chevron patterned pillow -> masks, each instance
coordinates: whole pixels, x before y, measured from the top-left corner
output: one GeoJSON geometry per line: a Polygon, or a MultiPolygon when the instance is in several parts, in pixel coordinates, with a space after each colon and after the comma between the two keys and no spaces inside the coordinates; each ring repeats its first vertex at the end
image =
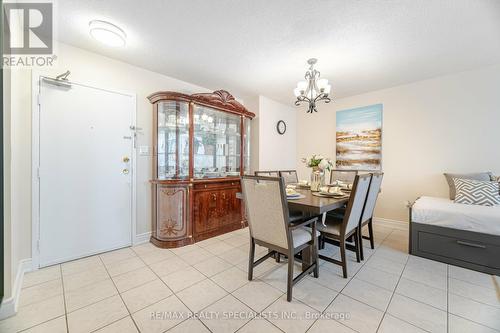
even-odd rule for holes
{"type": "Polygon", "coordinates": [[[476,205],[491,206],[500,205],[500,192],[499,183],[494,181],[479,181],[467,179],[453,178],[457,192],[456,194],[455,203],[460,203],[465,204],[476,205]]]}

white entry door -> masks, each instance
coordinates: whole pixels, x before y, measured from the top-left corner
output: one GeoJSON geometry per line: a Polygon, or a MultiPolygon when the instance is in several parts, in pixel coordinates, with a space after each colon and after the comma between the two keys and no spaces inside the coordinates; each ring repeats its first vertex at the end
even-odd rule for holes
{"type": "Polygon", "coordinates": [[[73,83],[70,88],[58,86],[41,78],[39,96],[39,242],[39,266],[42,267],[114,249],[131,245],[132,241],[132,199],[133,133],[131,129],[135,120],[135,96],[117,93],[73,83]]]}

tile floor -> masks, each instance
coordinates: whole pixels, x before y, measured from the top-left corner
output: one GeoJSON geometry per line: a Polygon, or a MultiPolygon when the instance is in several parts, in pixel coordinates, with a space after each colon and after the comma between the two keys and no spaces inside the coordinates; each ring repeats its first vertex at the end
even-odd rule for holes
{"type": "MultiPolygon", "coordinates": [[[[0,321],[0,332],[117,332],[121,333],[136,332],[298,332],[500,332],[500,278],[412,256],[406,255],[408,232],[375,225],[376,250],[365,248],[365,261],[357,264],[353,254],[349,254],[349,279],[342,279],[340,267],[321,261],[320,278],[307,277],[294,288],[294,300],[290,303],[286,302],[286,263],[278,264],[269,259],[256,269],[254,282],[246,279],[248,243],[248,230],[240,230],[190,246],[171,250],[158,249],[149,243],[42,269],[25,275],[17,316],[0,321]]],[[[336,248],[329,246],[321,252],[338,256],[336,248]]],[[[258,248],[259,253],[265,253],[266,249],[258,248]]]]}

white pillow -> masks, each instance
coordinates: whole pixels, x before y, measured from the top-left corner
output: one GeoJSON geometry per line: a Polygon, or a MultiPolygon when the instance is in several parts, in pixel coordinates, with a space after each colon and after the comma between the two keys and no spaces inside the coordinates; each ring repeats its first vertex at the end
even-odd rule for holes
{"type": "Polygon", "coordinates": [[[480,181],[467,179],[453,178],[456,189],[455,203],[475,205],[491,206],[500,205],[500,184],[495,181],[480,181]]]}

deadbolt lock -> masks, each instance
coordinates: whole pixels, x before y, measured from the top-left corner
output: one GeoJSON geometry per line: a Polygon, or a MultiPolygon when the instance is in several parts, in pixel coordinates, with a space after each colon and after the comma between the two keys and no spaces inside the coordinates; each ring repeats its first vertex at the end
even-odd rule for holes
{"type": "Polygon", "coordinates": [[[130,160],[130,158],[126,156],[123,158],[123,162],[126,163],[128,163],[130,160]]]}

